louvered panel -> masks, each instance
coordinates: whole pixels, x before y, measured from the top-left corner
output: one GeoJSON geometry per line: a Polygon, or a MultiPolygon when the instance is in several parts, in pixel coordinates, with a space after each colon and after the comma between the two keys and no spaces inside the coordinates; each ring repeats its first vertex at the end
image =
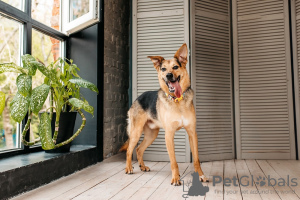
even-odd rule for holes
{"type": "Polygon", "coordinates": [[[228,16],[228,3],[230,3],[226,0],[214,0],[213,2],[210,0],[196,0],[194,6],[195,4],[196,10],[200,11],[209,12],[217,14],[224,15],[228,16]]]}
{"type": "Polygon", "coordinates": [[[199,154],[201,161],[230,159],[234,158],[232,104],[231,60],[230,37],[229,9],[228,5],[229,1],[223,0],[214,1],[202,0],[194,0],[192,6],[194,9],[195,16],[193,16],[194,38],[193,57],[193,71],[194,75],[193,85],[195,89],[195,102],[197,123],[196,128],[198,136],[199,154]]]}
{"type": "MultiPolygon", "coordinates": [[[[189,34],[186,21],[188,16],[184,14],[184,9],[187,10],[187,2],[183,0],[133,0],[133,17],[134,21],[133,26],[133,67],[133,75],[133,99],[134,99],[141,95],[143,92],[157,90],[160,88],[156,71],[151,61],[147,56],[162,56],[168,59],[172,58],[179,47],[184,43],[189,43],[187,39],[188,34],[189,34]]],[[[165,144],[165,134],[162,128],[157,138],[146,150],[144,156],[144,160],[161,161],[169,161],[167,150],[165,144]]],[[[189,146],[187,142],[187,137],[184,130],[180,130],[175,135],[175,149],[177,161],[181,162],[185,162],[190,160],[189,146]]],[[[139,144],[143,139],[143,135],[140,139],[139,144]]]]}
{"type": "Polygon", "coordinates": [[[169,10],[182,9],[183,9],[184,4],[183,0],[137,0],[137,11],[138,13],[143,12],[163,11],[169,10]]]}
{"type": "Polygon", "coordinates": [[[237,152],[238,158],[247,159],[251,158],[262,159],[272,159],[276,158],[289,159],[295,159],[295,147],[293,141],[294,128],[293,127],[292,88],[291,83],[286,80],[291,79],[289,41],[289,37],[288,2],[283,0],[268,0],[264,1],[234,0],[233,3],[234,48],[235,58],[234,62],[235,76],[235,88],[236,94],[235,98],[237,107],[236,112],[237,152]]]}
{"type": "Polygon", "coordinates": [[[262,1],[247,1],[249,2],[244,1],[240,0],[242,1],[238,1],[238,16],[253,15],[262,15],[260,16],[269,15],[283,13],[283,1],[277,0],[269,0],[261,2],[262,1]],[[259,7],[258,5],[259,3],[259,7]]]}
{"type": "Polygon", "coordinates": [[[298,129],[297,133],[298,143],[297,141],[298,147],[298,155],[300,155],[300,130],[299,132],[300,126],[300,84],[300,69],[299,71],[300,65],[300,0],[292,0],[291,3],[291,18],[293,42],[293,46],[294,70],[294,81],[295,93],[296,121],[297,129],[298,129]]]}

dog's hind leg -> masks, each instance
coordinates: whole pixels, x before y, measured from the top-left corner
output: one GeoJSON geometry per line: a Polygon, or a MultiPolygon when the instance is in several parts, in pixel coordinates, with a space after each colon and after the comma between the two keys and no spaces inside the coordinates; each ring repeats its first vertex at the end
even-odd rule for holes
{"type": "Polygon", "coordinates": [[[150,168],[146,166],[145,165],[143,161],[143,156],[144,152],[148,146],[150,146],[156,138],[158,134],[159,130],[159,128],[155,129],[151,129],[146,123],[143,130],[144,132],[144,138],[140,145],[138,146],[136,150],[138,162],[139,162],[140,169],[143,171],[150,171],[150,168]]]}
{"type": "Polygon", "coordinates": [[[143,126],[144,127],[147,120],[147,116],[146,113],[141,113],[138,115],[134,116],[129,114],[130,128],[128,129],[129,135],[129,142],[127,150],[126,159],[126,164],[125,173],[127,174],[131,174],[133,173],[132,160],[132,154],[134,149],[138,142],[143,130],[143,126]]]}

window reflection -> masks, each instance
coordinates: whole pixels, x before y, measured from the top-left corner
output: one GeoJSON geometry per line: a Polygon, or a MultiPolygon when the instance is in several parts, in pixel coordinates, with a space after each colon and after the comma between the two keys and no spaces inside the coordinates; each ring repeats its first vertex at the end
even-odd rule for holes
{"type": "Polygon", "coordinates": [[[70,0],[70,21],[72,21],[80,17],[89,12],[89,0],[70,0]]]}

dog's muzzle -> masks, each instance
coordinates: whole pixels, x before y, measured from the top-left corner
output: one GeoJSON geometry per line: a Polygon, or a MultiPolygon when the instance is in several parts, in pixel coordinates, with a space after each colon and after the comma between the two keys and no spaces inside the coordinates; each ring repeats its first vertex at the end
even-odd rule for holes
{"type": "Polygon", "coordinates": [[[168,73],[166,76],[166,78],[165,82],[168,87],[170,93],[174,93],[175,91],[174,83],[178,82],[178,84],[180,80],[180,76],[179,75],[176,79],[172,73],[168,73]]]}

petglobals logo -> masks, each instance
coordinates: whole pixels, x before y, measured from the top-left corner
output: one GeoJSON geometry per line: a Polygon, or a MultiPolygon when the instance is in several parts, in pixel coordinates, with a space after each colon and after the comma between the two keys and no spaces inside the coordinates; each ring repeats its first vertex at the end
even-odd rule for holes
{"type": "Polygon", "coordinates": [[[234,176],[231,178],[224,178],[221,176],[213,176],[209,179],[213,183],[203,183],[200,181],[198,172],[189,172],[184,176],[180,179],[183,184],[183,194],[182,196],[185,200],[191,196],[205,196],[207,192],[212,191],[210,192],[217,193],[224,193],[223,189],[219,191],[219,190],[213,187],[220,185],[224,185],[224,187],[236,187],[236,189],[226,190],[226,195],[235,194],[239,191],[243,194],[251,194],[264,193],[266,194],[274,192],[271,188],[275,186],[288,186],[293,190],[289,190],[285,191],[281,190],[280,189],[281,193],[287,192],[285,193],[295,192],[294,188],[298,186],[297,178],[290,177],[290,174],[285,177],[275,178],[269,175],[265,177],[266,176],[244,176],[238,177],[234,176]],[[252,190],[253,186],[261,186],[256,190],[252,190]],[[241,191],[241,186],[246,187],[241,191]]]}
{"type": "Polygon", "coordinates": [[[287,179],[281,178],[273,178],[269,175],[266,177],[261,177],[261,176],[254,178],[252,174],[249,178],[249,176],[242,176],[239,178],[235,176],[232,178],[224,178],[224,179],[220,176],[213,176],[213,186],[215,186],[218,184],[222,184],[225,186],[239,186],[239,184],[243,186],[254,186],[256,183],[256,185],[265,186],[290,186],[294,187],[298,186],[297,178],[291,178],[288,174],[286,178],[287,179]]]}

